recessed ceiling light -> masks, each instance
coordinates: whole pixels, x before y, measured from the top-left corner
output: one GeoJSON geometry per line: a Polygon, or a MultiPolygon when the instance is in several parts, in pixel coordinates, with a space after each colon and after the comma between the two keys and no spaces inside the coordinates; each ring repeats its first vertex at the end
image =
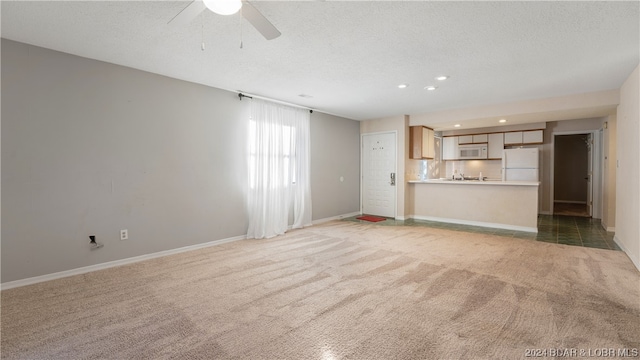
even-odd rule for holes
{"type": "Polygon", "coordinates": [[[459,124],[455,124],[454,127],[459,127],[462,125],[459,124]]]}
{"type": "Polygon", "coordinates": [[[437,87],[435,86],[427,86],[423,89],[429,90],[427,91],[432,91],[437,89],[437,87]]]}
{"type": "Polygon", "coordinates": [[[449,78],[449,76],[443,75],[441,76],[439,76],[435,78],[435,79],[439,81],[443,81],[449,78]]]}
{"type": "Polygon", "coordinates": [[[405,84],[401,84],[397,86],[399,87],[397,88],[403,89],[407,87],[409,85],[405,84]]]}
{"type": "Polygon", "coordinates": [[[505,119],[500,119],[499,121],[500,123],[504,123],[508,121],[505,119]]]}

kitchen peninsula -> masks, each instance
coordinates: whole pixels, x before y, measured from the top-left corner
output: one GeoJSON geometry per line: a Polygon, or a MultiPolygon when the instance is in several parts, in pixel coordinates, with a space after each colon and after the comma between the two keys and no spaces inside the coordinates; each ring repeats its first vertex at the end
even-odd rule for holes
{"type": "Polygon", "coordinates": [[[531,181],[476,181],[438,180],[408,181],[407,192],[409,218],[428,220],[530,232],[537,232],[538,198],[538,192],[539,182],[531,181]]]}

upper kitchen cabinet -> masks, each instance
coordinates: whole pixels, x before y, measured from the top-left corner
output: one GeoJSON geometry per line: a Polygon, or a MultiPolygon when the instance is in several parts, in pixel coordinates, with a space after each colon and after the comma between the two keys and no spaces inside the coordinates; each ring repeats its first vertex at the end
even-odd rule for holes
{"type": "Polygon", "coordinates": [[[504,132],[504,145],[506,146],[528,144],[543,144],[543,130],[529,130],[525,131],[504,132]]]}
{"type": "Polygon", "coordinates": [[[462,135],[458,136],[458,144],[472,144],[473,142],[473,135],[462,135]]]}
{"type": "Polygon", "coordinates": [[[442,157],[443,160],[458,160],[458,136],[448,136],[443,138],[442,143],[443,144],[442,157]]]}
{"type": "Polygon", "coordinates": [[[542,144],[543,142],[543,130],[534,130],[532,131],[523,131],[523,143],[526,144],[542,144]]]}
{"type": "Polygon", "coordinates": [[[493,133],[488,135],[488,159],[502,159],[504,147],[504,138],[503,133],[493,133]]]}
{"type": "Polygon", "coordinates": [[[412,159],[433,159],[435,155],[434,136],[434,130],[424,126],[410,126],[410,153],[409,157],[412,159]]]}
{"type": "Polygon", "coordinates": [[[522,136],[522,131],[517,131],[515,132],[508,132],[504,133],[504,145],[507,145],[522,144],[523,137],[522,136]]]}
{"type": "Polygon", "coordinates": [[[462,135],[458,136],[458,144],[461,145],[466,144],[470,144],[487,143],[488,141],[488,135],[486,134],[476,134],[474,135],[462,135]]]}
{"type": "Polygon", "coordinates": [[[477,135],[473,135],[473,139],[472,139],[474,144],[479,143],[487,143],[488,141],[488,134],[475,134],[477,135]]]}

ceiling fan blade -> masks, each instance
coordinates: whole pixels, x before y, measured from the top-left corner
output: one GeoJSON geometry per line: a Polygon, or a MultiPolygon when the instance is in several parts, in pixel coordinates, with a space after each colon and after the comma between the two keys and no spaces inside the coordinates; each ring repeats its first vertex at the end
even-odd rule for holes
{"type": "Polygon", "coordinates": [[[280,31],[267,19],[252,5],[247,1],[243,1],[243,5],[241,10],[243,17],[247,19],[267,40],[271,40],[276,38],[281,35],[280,31]]]}
{"type": "Polygon", "coordinates": [[[206,8],[202,0],[194,0],[189,4],[167,23],[175,26],[185,27],[198,15],[206,8]]]}

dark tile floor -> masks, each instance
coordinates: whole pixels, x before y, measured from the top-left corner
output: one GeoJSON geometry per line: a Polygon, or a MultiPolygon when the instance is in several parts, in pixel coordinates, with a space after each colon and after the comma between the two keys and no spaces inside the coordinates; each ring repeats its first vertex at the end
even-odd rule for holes
{"type": "Polygon", "coordinates": [[[590,217],[590,215],[586,204],[565,203],[561,202],[554,202],[553,211],[554,215],[575,216],[586,217],[590,217]]]}
{"type": "Polygon", "coordinates": [[[621,250],[613,240],[614,233],[605,231],[601,224],[600,220],[585,217],[552,215],[538,215],[538,233],[523,232],[519,231],[464,225],[414,219],[404,220],[387,219],[376,223],[358,220],[356,216],[347,218],[343,220],[367,223],[382,226],[421,226],[475,233],[482,233],[544,242],[613,250],[621,250]]]}

